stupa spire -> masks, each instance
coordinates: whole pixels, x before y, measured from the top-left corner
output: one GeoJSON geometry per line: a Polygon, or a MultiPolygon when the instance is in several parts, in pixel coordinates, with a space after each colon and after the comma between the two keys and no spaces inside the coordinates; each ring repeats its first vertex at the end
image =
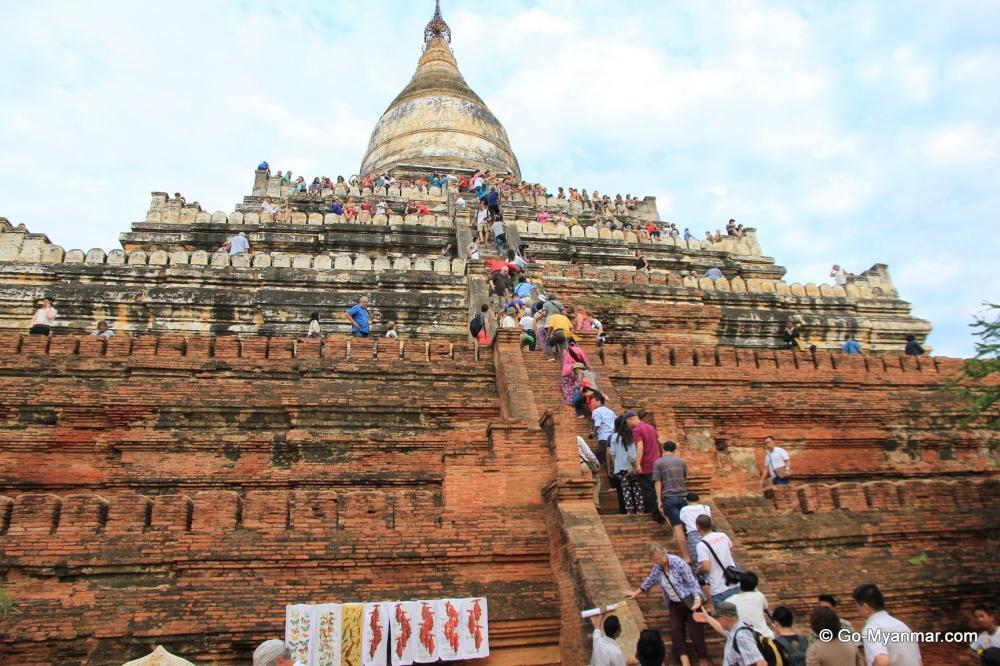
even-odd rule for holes
{"type": "Polygon", "coordinates": [[[425,45],[436,37],[441,37],[449,43],[451,42],[451,33],[450,28],[441,15],[440,0],[436,0],[435,12],[432,18],[425,27],[424,36],[425,45]]]}

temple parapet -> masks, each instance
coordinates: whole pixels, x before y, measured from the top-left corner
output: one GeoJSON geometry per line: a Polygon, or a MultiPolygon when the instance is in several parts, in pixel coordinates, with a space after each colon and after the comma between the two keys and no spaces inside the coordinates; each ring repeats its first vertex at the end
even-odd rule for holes
{"type": "Polygon", "coordinates": [[[544,275],[545,288],[558,294],[561,302],[585,307],[604,323],[610,340],[654,344],[685,342],[771,348],[784,346],[782,333],[785,322],[791,319],[800,325],[808,342],[822,349],[839,349],[849,336],[860,342],[866,352],[902,351],[908,334],[923,339],[931,330],[929,322],[910,315],[910,304],[888,294],[894,293],[885,265],[875,266],[872,273],[879,286],[875,288],[867,277],[844,285],[788,283],[779,279],[738,276],[748,268],[737,262],[719,263],[731,276],[713,280],[693,271],[637,271],[632,267],[603,268],[596,266],[547,266],[544,275]]]}

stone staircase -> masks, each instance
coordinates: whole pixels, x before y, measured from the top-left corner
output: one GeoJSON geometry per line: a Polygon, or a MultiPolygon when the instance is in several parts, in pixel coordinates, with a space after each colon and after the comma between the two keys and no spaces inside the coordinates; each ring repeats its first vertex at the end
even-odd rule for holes
{"type": "MultiPolygon", "coordinates": [[[[664,545],[671,552],[676,552],[676,546],[668,526],[655,524],[649,517],[617,514],[605,514],[601,516],[604,527],[627,577],[631,589],[635,589],[650,572],[649,545],[654,542],[664,545]]],[[[649,592],[640,596],[637,600],[644,616],[646,627],[660,631],[670,651],[670,636],[669,615],[664,605],[658,588],[654,588],[649,592]]],[[[724,641],[710,628],[705,626],[710,656],[717,661],[721,656],[724,641]]],[[[695,653],[689,640],[688,652],[692,657],[692,663],[698,663],[693,657],[695,653]]],[[[676,659],[666,663],[679,663],[676,659]]]]}

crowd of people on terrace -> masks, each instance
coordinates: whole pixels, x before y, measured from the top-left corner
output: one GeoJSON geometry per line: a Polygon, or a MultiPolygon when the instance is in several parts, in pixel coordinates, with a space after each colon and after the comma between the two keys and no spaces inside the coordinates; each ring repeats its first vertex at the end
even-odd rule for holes
{"type": "MultiPolygon", "coordinates": [[[[460,213],[470,205],[462,195],[473,196],[489,214],[489,224],[502,217],[500,202],[512,200],[514,193],[519,193],[527,202],[552,197],[559,200],[580,202],[580,209],[594,214],[593,224],[598,229],[634,231],[640,242],[670,238],[691,241],[699,239],[687,228],[680,232],[676,224],[636,218],[642,200],[629,194],[601,195],[596,189],[591,193],[584,189],[558,187],[553,194],[542,184],[515,180],[512,174],[480,169],[471,175],[444,173],[397,178],[390,172],[335,177],[318,176],[307,182],[303,176],[293,176],[291,171],[278,170],[274,176],[282,186],[290,186],[292,193],[321,199],[327,191],[335,191],[330,211],[344,217],[346,222],[358,221],[360,211],[366,210],[373,215],[386,213],[388,206],[380,199],[374,204],[368,200],[356,201],[348,192],[370,190],[374,195],[387,196],[391,187],[414,188],[417,192],[428,194],[433,187],[457,190],[456,206],[460,213]],[[346,194],[336,194],[340,187],[346,194]]],[[[540,206],[536,209],[535,220],[540,223],[564,224],[570,227],[581,224],[577,214],[558,211],[552,214],[540,206]]],[[[724,237],[742,238],[746,234],[743,225],[730,218],[723,234],[721,229],[705,232],[702,242],[715,244],[722,241],[724,237]]],[[[260,212],[273,215],[276,222],[288,223],[292,210],[287,199],[279,206],[266,197],[260,206],[260,212]]],[[[427,203],[409,202],[403,214],[431,214],[427,203]]],[[[270,164],[264,160],[257,168],[271,176],[270,164]]],[[[477,208],[476,225],[484,225],[477,208]]],[[[486,240],[480,236],[480,244],[486,240]]]]}

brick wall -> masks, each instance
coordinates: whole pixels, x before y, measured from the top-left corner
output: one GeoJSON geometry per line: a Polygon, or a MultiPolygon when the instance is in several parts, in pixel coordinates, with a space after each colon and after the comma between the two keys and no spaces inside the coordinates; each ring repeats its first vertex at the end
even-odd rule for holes
{"type": "Polygon", "coordinates": [[[500,418],[493,361],[476,359],[473,346],[439,341],[405,343],[328,339],[325,346],[286,339],[121,338],[106,345],[91,338],[7,338],[0,345],[0,425],[6,446],[0,458],[0,573],[21,610],[0,629],[0,662],[23,664],[119,664],[161,645],[198,663],[245,663],[258,641],[282,634],[286,602],[354,601],[476,594],[490,597],[493,663],[554,663],[558,661],[558,594],[553,583],[543,493],[550,471],[537,461],[549,452],[543,433],[500,418]]]}

